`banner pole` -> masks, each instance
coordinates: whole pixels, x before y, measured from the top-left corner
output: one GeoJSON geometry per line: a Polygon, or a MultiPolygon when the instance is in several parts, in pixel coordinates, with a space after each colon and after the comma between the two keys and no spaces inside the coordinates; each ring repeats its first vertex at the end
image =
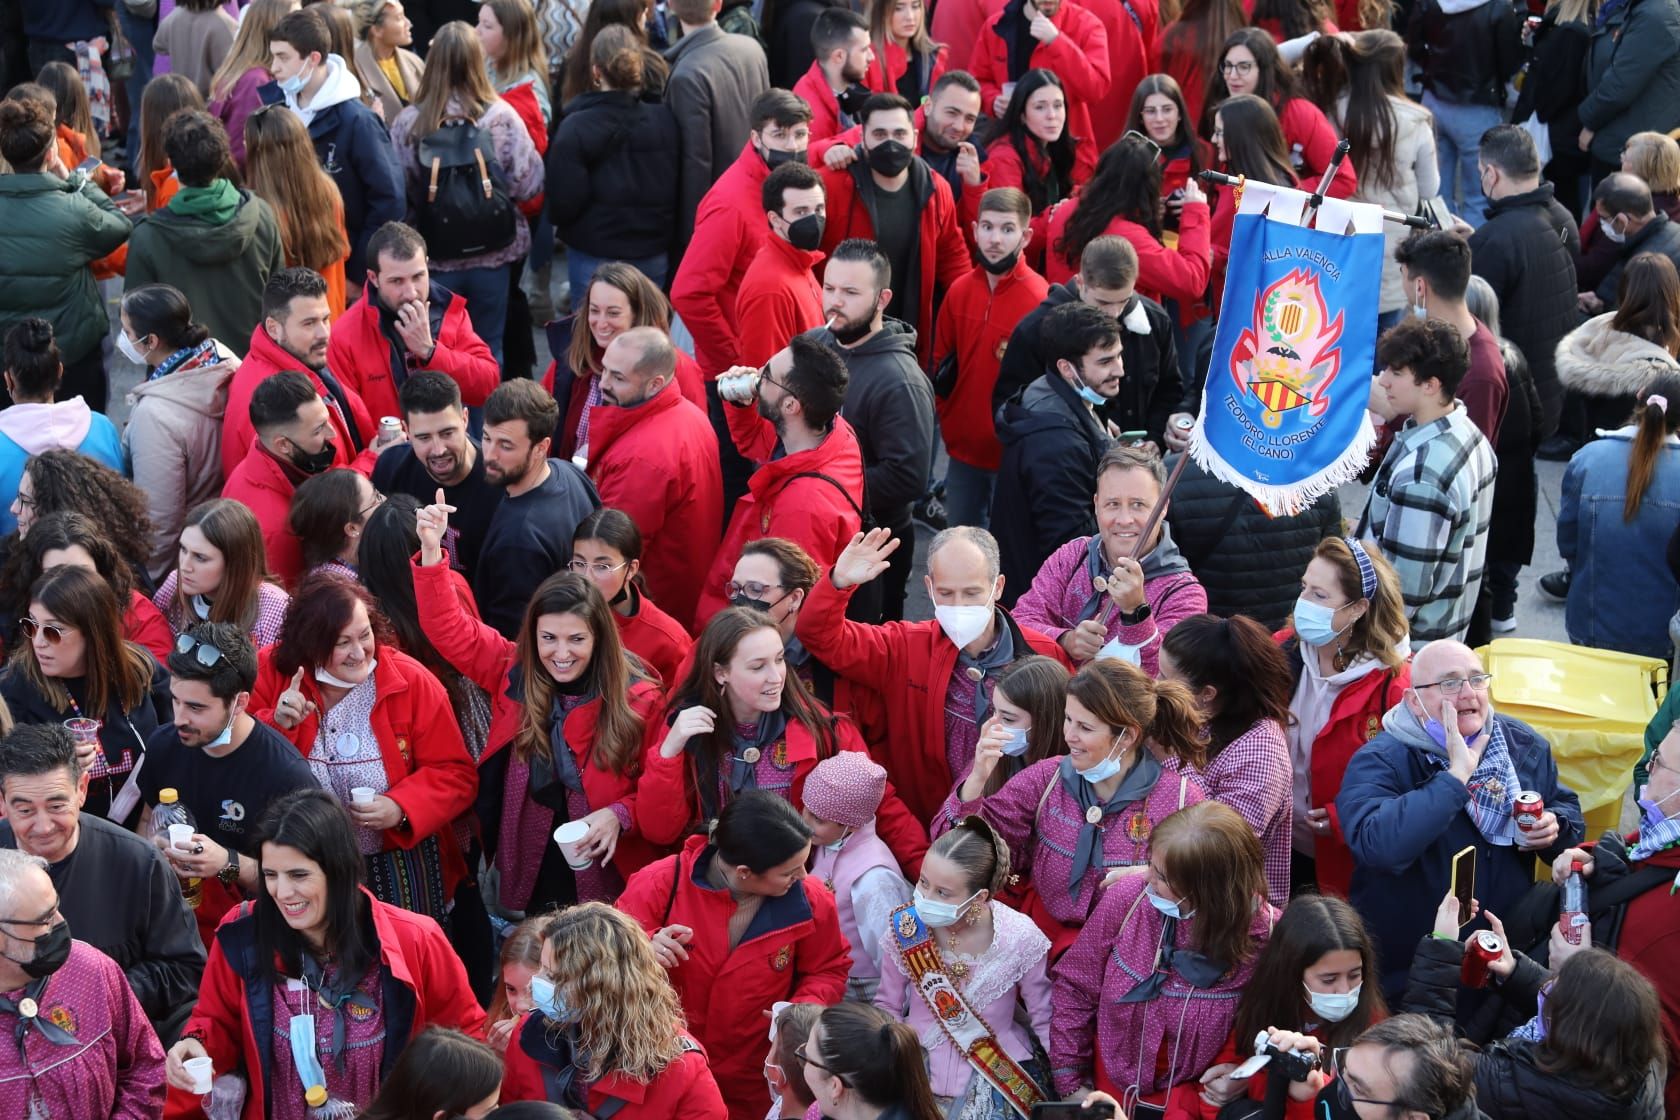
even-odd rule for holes
{"type": "MultiPolygon", "coordinates": [[[[1435,228],[1428,218],[1420,215],[1408,215],[1394,210],[1382,209],[1385,221],[1423,230],[1435,228]]],[[[1239,177],[1212,170],[1205,170],[1198,173],[1198,178],[1205,183],[1234,188],[1239,185],[1239,177]]]]}
{"type": "Polygon", "coordinates": [[[1185,469],[1190,457],[1188,451],[1180,453],[1178,461],[1172,469],[1163,485],[1161,495],[1151,513],[1131,555],[1132,560],[1138,559],[1151,538],[1162,517],[1172,492],[1185,469]]]}

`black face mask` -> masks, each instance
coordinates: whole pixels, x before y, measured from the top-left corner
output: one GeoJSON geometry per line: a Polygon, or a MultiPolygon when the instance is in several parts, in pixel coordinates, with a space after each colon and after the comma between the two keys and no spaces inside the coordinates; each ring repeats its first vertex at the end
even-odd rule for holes
{"type": "Polygon", "coordinates": [[[909,166],[914,154],[909,147],[895,140],[887,140],[870,149],[867,154],[868,162],[872,170],[885,176],[895,176],[906,170],[909,166]]]}
{"type": "Polygon", "coordinates": [[[29,961],[20,961],[7,955],[6,959],[14,961],[30,978],[39,979],[53,975],[66,961],[71,948],[72,939],[68,921],[62,919],[59,924],[33,939],[34,955],[29,961]]]}
{"type": "Polygon", "coordinates": [[[810,214],[789,222],[787,230],[787,239],[791,245],[804,251],[815,251],[820,247],[825,229],[825,215],[810,214]]]}
{"type": "Polygon", "coordinates": [[[987,272],[993,275],[1004,275],[1011,271],[1021,256],[1022,249],[1018,247],[1012,252],[996,262],[989,261],[983,254],[979,258],[979,263],[987,272]]]}
{"type": "Polygon", "coordinates": [[[743,593],[732,597],[729,604],[734,607],[747,607],[767,614],[771,611],[773,604],[765,600],[752,598],[743,593]]]}
{"type": "Polygon", "coordinates": [[[311,476],[319,474],[326,470],[332,465],[336,452],[335,444],[331,441],[327,441],[320,450],[312,454],[303,452],[295,446],[289,457],[290,462],[300,471],[311,476]]]}
{"type": "Polygon", "coordinates": [[[856,119],[860,113],[864,104],[872,95],[872,91],[860,84],[854,83],[837,95],[837,102],[842,112],[848,116],[856,119]]]}
{"type": "Polygon", "coordinates": [[[808,152],[804,149],[791,151],[776,149],[760,148],[761,157],[771,171],[785,163],[796,162],[806,162],[808,152]]]}

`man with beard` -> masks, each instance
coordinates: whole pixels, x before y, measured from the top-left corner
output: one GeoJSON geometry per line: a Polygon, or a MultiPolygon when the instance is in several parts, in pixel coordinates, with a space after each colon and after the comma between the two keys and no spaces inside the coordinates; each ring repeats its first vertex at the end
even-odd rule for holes
{"type": "Polygon", "coordinates": [[[179,885],[162,855],[147,840],[95,814],[82,812],[89,776],[76,764],[75,745],[67,732],[55,724],[24,724],[0,742],[0,792],[4,797],[6,819],[0,823],[0,848],[17,849],[45,861],[66,918],[74,921],[77,936],[113,958],[125,973],[149,1020],[164,1034],[177,1035],[195,1001],[206,954],[179,885]]]}
{"type": "Polygon", "coordinates": [[[907,323],[918,334],[918,360],[925,366],[932,350],[934,288],[945,290],[971,268],[969,250],[957,226],[956,207],[948,184],[914,154],[917,140],[910,103],[897,94],[873,94],[862,108],[863,139],[858,149],[859,160],[844,170],[823,170],[828,206],[823,249],[830,252],[843,241],[854,238],[873,240],[890,263],[890,299],[884,314],[907,323]]]}
{"type": "Polygon", "coordinates": [[[227,478],[221,496],[245,503],[262,527],[269,572],[288,587],[303,573],[301,543],[288,524],[292,496],[300,483],[333,467],[337,455],[331,411],[306,374],[288,369],[267,378],[253,391],[247,411],[256,434],[248,454],[227,478]]]}
{"type": "Polygon", "coordinates": [[[270,802],[295,790],[318,786],[309,765],[287,740],[248,713],[257,670],[256,652],[244,629],[232,623],[203,622],[178,637],[168,662],[175,719],[150,735],[138,783],[145,804],[140,833],[150,835],[150,817],[163,789],[174,789],[199,829],[187,847],[167,849],[166,856],[179,878],[199,878],[202,899],[195,916],[206,945],[226,912],[261,889],[253,827],[270,802]]]}
{"type": "MultiPolygon", "coordinates": [[[[865,505],[872,520],[904,542],[914,543],[911,504],[922,495],[931,468],[934,444],[934,411],[931,384],[916,363],[916,333],[898,320],[884,317],[893,297],[888,262],[874,242],[854,238],[837,245],[828,263],[823,278],[823,312],[827,324],[807,336],[835,349],[846,363],[849,376],[843,412],[856,433],[865,467],[865,505]]],[[[902,618],[904,596],[913,560],[913,548],[905,547],[893,554],[891,566],[879,583],[879,603],[861,605],[853,616],[862,621],[896,621],[902,618]]]]}
{"type": "Polygon", "coordinates": [[[262,321],[253,329],[247,354],[228,385],[228,398],[223,420],[221,450],[223,479],[228,478],[252,447],[254,433],[249,416],[249,401],[257,385],[280,370],[303,370],[328,406],[334,430],[335,457],[332,467],[352,467],[367,474],[377,453],[368,451],[377,438],[376,422],[359,395],[327,368],[331,324],[325,279],[307,267],[292,267],[272,273],[264,290],[262,321]]]}
{"type": "Polygon", "coordinates": [[[483,460],[486,480],[506,493],[486,530],[473,587],[483,620],[510,640],[516,639],[529,598],[545,579],[565,569],[572,556],[572,542],[577,525],[602,504],[589,478],[571,462],[547,457],[560,409],[552,396],[533,380],[517,379],[501,385],[489,397],[484,406],[483,460]]]}
{"type": "Polygon", "coordinates": [[[676,352],[664,330],[639,326],[614,337],[603,354],[600,384],[602,403],[591,412],[589,473],[605,506],[623,511],[634,521],[643,539],[641,575],[654,602],[679,621],[693,617],[704,571],[692,561],[715,547],[721,528],[722,486],[716,437],[706,415],[675,388],[676,352]]]}
{"type": "Polygon", "coordinates": [[[436,371],[419,371],[405,381],[400,394],[402,417],[407,429],[408,443],[389,448],[381,454],[372,472],[373,487],[383,495],[408,494],[424,505],[433,504],[437,490],[442,488],[447,503],[455,507],[445,545],[454,566],[471,582],[475,574],[483,540],[505,491],[487,481],[483,458],[468,432],[468,418],[456,382],[436,371]]]}
{"type": "Polygon", "coordinates": [[[693,628],[697,634],[713,614],[727,606],[725,588],[745,543],[764,537],[784,538],[798,544],[822,568],[831,564],[862,525],[864,463],[855,432],[840,415],[850,377],[841,356],[807,334],[796,337],[762,369],[735,366],[725,374],[729,395],[725,408],[732,436],[742,455],[758,464],[742,500],[738,501],[702,588],[693,628]]]}
{"type": "Polygon", "coordinates": [[[863,83],[874,60],[867,19],[848,8],[829,8],[821,13],[812,26],[811,39],[816,59],[792,90],[812,108],[811,143],[817,143],[859,124],[857,113],[870,94],[863,83]]]}

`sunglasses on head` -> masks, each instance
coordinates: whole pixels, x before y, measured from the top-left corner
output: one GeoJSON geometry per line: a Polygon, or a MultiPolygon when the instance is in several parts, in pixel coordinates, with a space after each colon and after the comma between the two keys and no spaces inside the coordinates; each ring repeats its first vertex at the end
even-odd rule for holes
{"type": "Polygon", "coordinates": [[[49,644],[56,645],[60,643],[66,634],[73,632],[76,628],[57,624],[41,624],[31,617],[25,617],[19,620],[20,628],[27,639],[33,640],[39,632],[44,634],[49,644]]]}
{"type": "Polygon", "coordinates": [[[206,641],[200,641],[184,633],[177,638],[174,648],[177,653],[183,655],[193,655],[198,664],[206,668],[212,668],[222,661],[226,655],[218,647],[206,641]]]}

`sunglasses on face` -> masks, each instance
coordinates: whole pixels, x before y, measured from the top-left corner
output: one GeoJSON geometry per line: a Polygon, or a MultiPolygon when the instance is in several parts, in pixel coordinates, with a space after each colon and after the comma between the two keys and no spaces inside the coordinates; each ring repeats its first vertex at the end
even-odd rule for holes
{"type": "Polygon", "coordinates": [[[41,624],[31,617],[26,617],[19,620],[19,626],[26,638],[32,641],[39,633],[44,634],[50,645],[58,645],[63,639],[65,635],[74,632],[76,628],[57,624],[41,624]]]}

